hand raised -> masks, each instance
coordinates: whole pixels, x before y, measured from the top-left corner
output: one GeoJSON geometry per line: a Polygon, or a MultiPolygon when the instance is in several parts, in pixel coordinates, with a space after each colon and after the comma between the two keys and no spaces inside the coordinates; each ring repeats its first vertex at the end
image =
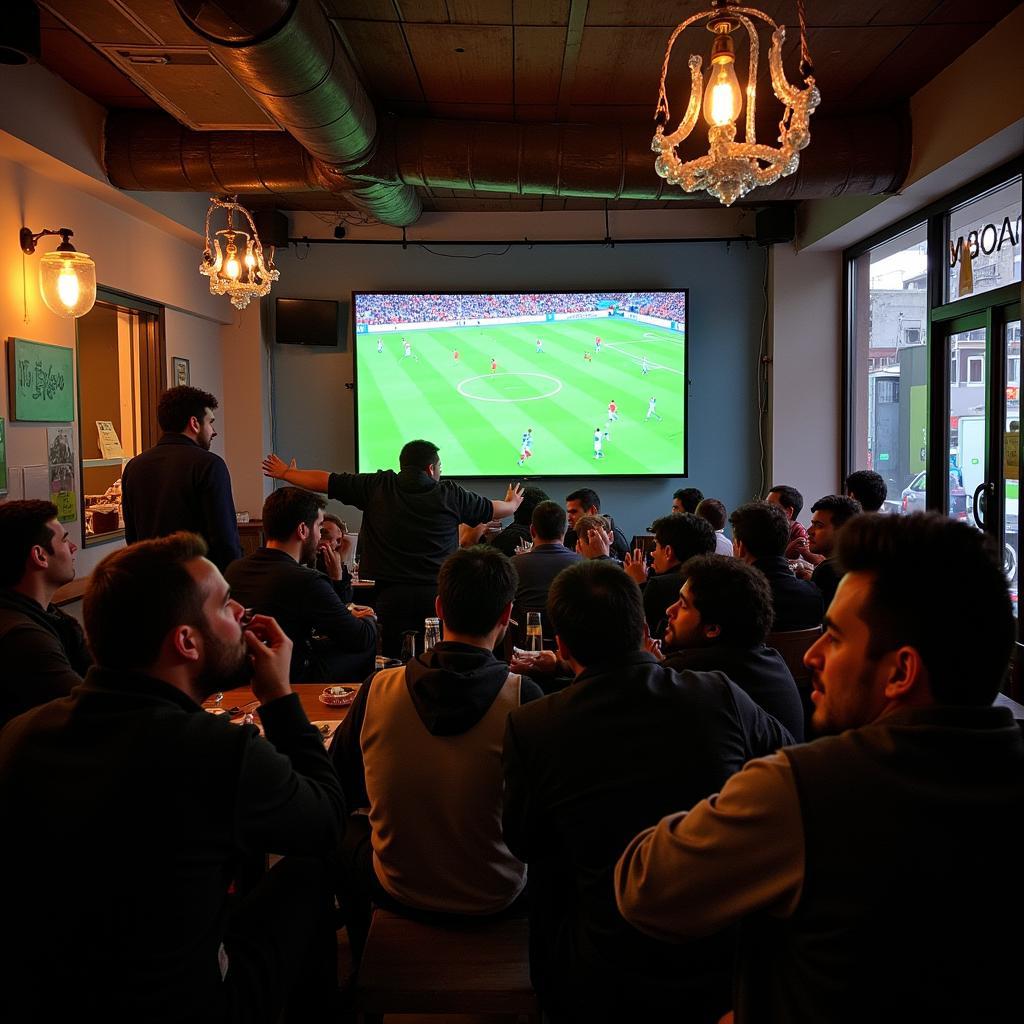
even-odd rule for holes
{"type": "Polygon", "coordinates": [[[254,615],[243,635],[254,670],[251,688],[262,705],[292,692],[290,684],[290,668],[293,644],[273,617],[262,615],[254,615]]]}
{"type": "Polygon", "coordinates": [[[577,537],[577,552],[586,558],[590,559],[609,556],[610,547],[607,536],[603,531],[595,529],[586,530],[586,535],[577,537]]]}
{"type": "Polygon", "coordinates": [[[647,573],[645,561],[641,548],[636,548],[631,555],[629,552],[626,553],[623,564],[623,568],[632,579],[639,584],[644,584],[647,580],[647,573]]]}
{"type": "Polygon", "coordinates": [[[294,458],[287,465],[280,457],[273,453],[265,457],[262,463],[263,471],[265,475],[274,479],[284,479],[288,470],[297,468],[296,461],[294,458]]]}
{"type": "Polygon", "coordinates": [[[510,483],[507,490],[505,498],[505,502],[512,502],[516,508],[522,503],[523,497],[523,490],[521,484],[510,483]]]}
{"type": "Polygon", "coordinates": [[[324,542],[319,546],[318,550],[323,559],[324,570],[329,578],[334,581],[339,581],[343,578],[342,567],[342,557],[340,552],[336,551],[330,543],[324,542]]]}

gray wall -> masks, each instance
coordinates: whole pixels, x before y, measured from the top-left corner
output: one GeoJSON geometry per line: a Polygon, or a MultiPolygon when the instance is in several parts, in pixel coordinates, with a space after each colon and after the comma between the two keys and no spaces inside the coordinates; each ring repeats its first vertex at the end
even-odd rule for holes
{"type": "MultiPolygon", "coordinates": [[[[740,243],[693,242],[672,244],[514,247],[506,255],[470,259],[433,254],[411,245],[314,245],[308,250],[291,248],[278,259],[282,279],[273,292],[279,296],[349,300],[351,291],[477,291],[690,289],[688,478],[643,478],[599,481],[603,510],[613,515],[627,536],[643,532],[653,519],[670,511],[672,492],[681,486],[694,486],[722,500],[730,510],[753,496],[758,477],[755,371],[765,301],[762,290],[766,251],[740,243]]],[[[300,467],[353,471],[353,392],[345,389],[353,370],[351,352],[272,345],[276,451],[284,458],[296,457],[300,467]]],[[[557,500],[589,480],[548,478],[539,483],[557,500]]],[[[495,498],[504,494],[497,481],[467,481],[466,486],[495,498]]],[[[466,255],[502,250],[499,244],[482,249],[437,248],[435,252],[466,255]]],[[[361,520],[357,511],[340,506],[335,509],[354,526],[361,520]]]]}

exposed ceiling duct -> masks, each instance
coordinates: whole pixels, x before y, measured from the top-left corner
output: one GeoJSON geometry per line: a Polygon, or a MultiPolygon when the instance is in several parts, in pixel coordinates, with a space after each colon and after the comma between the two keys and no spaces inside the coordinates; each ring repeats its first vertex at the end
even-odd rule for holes
{"type": "MultiPolygon", "coordinates": [[[[217,58],[273,118],[318,161],[337,170],[316,173],[349,175],[373,155],[377,140],[377,121],[373,106],[337,36],[317,0],[176,0],[177,9],[188,26],[210,43],[217,58]]],[[[422,206],[413,188],[392,178],[356,184],[346,195],[347,202],[388,224],[403,226],[416,222],[422,206]]]]}
{"type": "MultiPolygon", "coordinates": [[[[331,165],[308,155],[289,135],[265,132],[192,132],[164,114],[120,113],[109,116],[105,132],[105,166],[111,182],[122,189],[294,194],[304,192],[338,193],[348,202],[375,187],[391,189],[398,180],[410,186],[455,188],[529,195],[580,196],[614,199],[701,199],[669,186],[654,173],[649,129],[646,125],[514,124],[405,118],[387,122],[372,160],[344,176],[331,165]]],[[[887,193],[899,188],[910,160],[908,116],[904,110],[866,117],[822,118],[816,123],[814,144],[804,152],[797,173],[759,191],[758,198],[781,200],[887,193]],[[857,144],[870,129],[872,146],[857,144]]]]}

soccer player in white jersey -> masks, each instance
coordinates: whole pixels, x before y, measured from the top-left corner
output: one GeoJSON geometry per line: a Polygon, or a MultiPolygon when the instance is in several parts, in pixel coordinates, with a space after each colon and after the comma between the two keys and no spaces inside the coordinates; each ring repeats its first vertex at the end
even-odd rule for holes
{"type": "Polygon", "coordinates": [[[602,433],[600,427],[595,427],[593,442],[594,454],[594,459],[602,459],[604,456],[602,448],[603,448],[603,444],[602,433]]]}
{"type": "Polygon", "coordinates": [[[651,396],[649,400],[648,408],[645,420],[646,421],[652,418],[656,418],[660,422],[662,421],[662,417],[656,411],[656,396],[651,396]]]}

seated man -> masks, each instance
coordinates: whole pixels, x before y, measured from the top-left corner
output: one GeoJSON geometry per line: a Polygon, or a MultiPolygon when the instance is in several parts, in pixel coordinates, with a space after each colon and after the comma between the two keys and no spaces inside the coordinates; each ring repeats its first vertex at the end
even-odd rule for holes
{"type": "Polygon", "coordinates": [[[733,545],[731,540],[725,535],[724,530],[727,520],[727,513],[725,505],[719,500],[713,498],[701,499],[697,507],[695,514],[709,520],[715,532],[715,554],[733,556],[733,545]]]}
{"type": "Polygon", "coordinates": [[[27,709],[65,695],[80,682],[91,661],[81,629],[76,620],[51,604],[55,590],[74,579],[76,545],[71,541],[53,503],[37,500],[17,500],[0,503],[0,663],[3,667],[0,689],[0,726],[27,709]]]}
{"type": "Polygon", "coordinates": [[[267,543],[252,554],[232,563],[225,574],[235,599],[259,613],[275,618],[293,643],[291,681],[330,682],[360,680],[373,669],[376,646],[376,626],[371,609],[357,608],[350,612],[338,593],[345,590],[343,580],[333,581],[306,565],[319,549],[325,501],[315,493],[286,486],[273,492],[265,499],[262,515],[267,543]]]}
{"type": "Polygon", "coordinates": [[[516,548],[531,541],[530,528],[533,510],[540,502],[550,500],[548,495],[540,488],[535,486],[528,486],[523,489],[523,501],[513,514],[513,522],[490,539],[489,543],[511,559],[516,553],[516,548]]]}
{"type": "MultiPolygon", "coordinates": [[[[514,602],[514,618],[521,624],[512,634],[521,646],[524,634],[527,610],[545,610],[549,588],[555,577],[566,567],[580,561],[582,556],[562,543],[566,533],[567,513],[554,501],[544,501],[535,506],[530,529],[533,546],[531,550],[512,559],[518,581],[514,602]]],[[[550,636],[550,630],[545,627],[544,636],[550,636]]]]}
{"type": "Polygon", "coordinates": [[[833,556],[837,530],[861,511],[861,507],[854,499],[839,495],[829,495],[822,498],[812,506],[812,517],[808,533],[810,551],[824,559],[809,572],[802,561],[794,571],[799,578],[808,579],[821,590],[825,611],[830,606],[842,575],[833,556]]]}
{"type": "Polygon", "coordinates": [[[876,512],[881,509],[887,497],[887,486],[883,477],[876,472],[869,470],[859,470],[850,474],[845,480],[845,491],[847,496],[857,501],[864,512],[876,512]]]}
{"type": "Polygon", "coordinates": [[[346,562],[352,546],[352,541],[348,539],[348,526],[336,515],[325,512],[321,527],[321,540],[310,566],[327,576],[331,581],[340,600],[347,605],[352,601],[353,592],[351,571],[346,562]]]}
{"type": "Polygon", "coordinates": [[[671,513],[685,513],[696,514],[697,507],[704,498],[703,493],[697,488],[690,487],[680,489],[674,492],[671,513]]]}
{"type": "MultiPolygon", "coordinates": [[[[565,545],[575,552],[577,539],[575,528],[576,520],[582,515],[594,515],[601,514],[601,500],[597,492],[590,488],[580,488],[566,497],[566,510],[569,528],[565,536],[565,545]]],[[[614,537],[610,553],[615,558],[622,561],[629,552],[629,543],[622,531],[617,528],[611,516],[607,516],[612,527],[614,537]]]]}
{"type": "Polygon", "coordinates": [[[642,588],[644,612],[649,632],[652,637],[659,637],[664,633],[667,608],[676,601],[682,581],[678,573],[682,563],[697,555],[709,554],[715,551],[715,535],[711,524],[704,518],[688,513],[677,513],[657,519],[652,525],[651,530],[655,537],[652,559],[653,574],[648,577],[640,549],[625,561],[624,568],[642,588]]]}
{"type": "Polygon", "coordinates": [[[999,554],[985,534],[937,514],[907,516],[857,516],[839,532],[837,557],[846,571],[828,614],[825,633],[804,658],[814,673],[814,728],[832,735],[751,763],[716,795],[636,836],[620,860],[616,877],[618,906],[633,926],[666,941],[686,941],[744,920],[736,983],[735,1024],[770,1020],[797,1024],[1010,1021],[1020,1014],[1020,947],[1003,929],[1024,914],[1024,888],[999,884],[996,866],[1024,845],[1024,742],[1009,709],[992,705],[1007,670],[1016,625],[999,554]]]}
{"type": "Polygon", "coordinates": [[[0,732],[0,801],[5,819],[0,865],[6,952],[0,963],[6,1021],[86,1020],[175,1024],[189,1020],[275,1024],[290,990],[288,1020],[328,1020],[338,991],[329,872],[322,861],[337,847],[346,821],[342,792],[317,730],[311,726],[289,684],[290,642],[273,620],[258,615],[243,632],[242,611],[197,535],[180,533],[117,550],[95,567],[84,601],[85,626],[97,664],[71,695],[20,715],[0,732]],[[202,711],[203,699],[251,680],[265,734],[202,711]],[[243,858],[272,852],[286,855],[246,897],[232,905],[228,890],[243,858]]]}
{"type": "Polygon", "coordinates": [[[784,555],[790,534],[790,521],[780,505],[764,502],[755,502],[740,506],[731,514],[730,521],[733,531],[735,556],[759,570],[767,577],[773,596],[774,631],[786,632],[812,628],[820,625],[824,609],[821,593],[812,583],[796,578],[784,555]]]}
{"type": "Polygon", "coordinates": [[[772,592],[764,575],[733,556],[707,555],[690,559],[679,569],[683,582],[676,602],[666,611],[668,621],[663,640],[664,665],[677,670],[722,671],[759,705],[775,718],[800,742],[804,733],[804,710],[792,673],[779,653],[764,643],[773,621],[772,592]]]}
{"type": "Polygon", "coordinates": [[[350,940],[360,949],[369,920],[370,902],[401,911],[430,912],[480,917],[503,911],[519,896],[525,885],[525,866],[508,852],[499,828],[502,797],[501,745],[508,711],[543,695],[534,682],[512,673],[491,652],[507,630],[517,579],[509,559],[487,546],[479,546],[452,554],[441,567],[436,610],[442,621],[445,639],[402,667],[378,672],[362,686],[330,750],[351,807],[369,807],[368,827],[351,847],[346,905],[350,940]]]}
{"type": "Polygon", "coordinates": [[[607,517],[596,515],[588,515],[577,518],[575,532],[577,537],[576,550],[583,558],[592,559],[607,560],[619,565],[623,564],[609,553],[614,540],[614,533],[607,517]]]}
{"type": "Polygon", "coordinates": [[[650,940],[623,922],[614,905],[613,866],[627,841],[641,829],[717,790],[748,758],[771,753],[791,739],[787,732],[721,673],[673,672],[643,649],[644,619],[639,588],[619,567],[600,561],[586,561],[563,572],[552,587],[549,604],[560,654],[573,668],[576,680],[565,690],[512,711],[506,732],[504,836],[510,850],[528,864],[531,904],[530,939],[531,978],[552,1021],[654,1021],[680,1019],[714,1022],[729,1007],[728,977],[733,947],[728,937],[699,944],[675,945],[650,940]]]}
{"type": "Polygon", "coordinates": [[[802,557],[816,564],[818,559],[809,555],[806,528],[797,520],[805,502],[802,495],[796,488],[786,485],[772,486],[765,500],[781,508],[786,514],[790,529],[789,538],[784,554],[787,559],[791,560],[802,557]]]}

